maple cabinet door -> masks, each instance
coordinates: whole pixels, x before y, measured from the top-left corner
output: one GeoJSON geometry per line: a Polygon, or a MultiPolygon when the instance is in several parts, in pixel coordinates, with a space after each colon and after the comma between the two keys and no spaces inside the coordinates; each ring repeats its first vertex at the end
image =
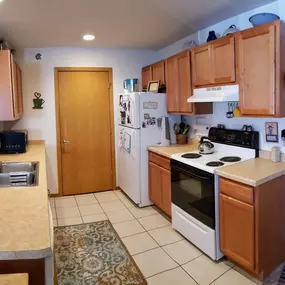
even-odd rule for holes
{"type": "Polygon", "coordinates": [[[253,28],[240,33],[238,41],[239,47],[239,62],[240,84],[240,107],[242,115],[267,116],[276,115],[276,77],[275,54],[276,26],[273,24],[253,28]]]}
{"type": "Polygon", "coordinates": [[[254,207],[250,205],[230,197],[220,194],[220,243],[221,251],[228,257],[242,266],[249,270],[253,272],[255,267],[254,248],[254,207]]]}
{"type": "Polygon", "coordinates": [[[18,104],[18,108],[19,116],[21,117],[23,114],[23,98],[22,81],[22,72],[19,66],[17,65],[16,64],[17,78],[17,90],[18,104]]]}
{"type": "Polygon", "coordinates": [[[162,209],[167,215],[171,216],[171,172],[168,170],[161,168],[160,169],[160,173],[161,187],[162,209]]]}
{"type": "Polygon", "coordinates": [[[190,52],[188,51],[178,54],[177,58],[178,64],[178,74],[179,96],[179,109],[181,113],[193,113],[193,104],[187,102],[187,99],[192,95],[191,76],[191,69],[190,52]]]}
{"type": "Polygon", "coordinates": [[[151,66],[147,66],[142,68],[142,88],[147,88],[148,86],[149,81],[152,81],[152,68],[151,66]]]}
{"type": "Polygon", "coordinates": [[[160,81],[160,85],[165,85],[165,65],[164,61],[161,61],[152,65],[152,80],[155,81],[160,81]]]}
{"type": "Polygon", "coordinates": [[[149,199],[155,204],[159,207],[161,207],[162,203],[161,198],[161,187],[160,174],[160,170],[161,168],[155,164],[149,162],[149,199]]]}
{"type": "Polygon", "coordinates": [[[235,38],[230,36],[225,37],[212,43],[212,71],[213,77],[212,79],[214,84],[223,83],[234,83],[236,80],[235,56],[235,38]]]}
{"type": "Polygon", "coordinates": [[[197,87],[201,86],[210,85],[212,82],[212,51],[211,53],[212,48],[210,44],[206,44],[202,46],[194,48],[192,52],[192,67],[193,81],[193,85],[197,87]]]}
{"type": "Polygon", "coordinates": [[[180,111],[179,104],[179,89],[178,68],[178,60],[177,56],[173,56],[175,57],[168,58],[166,61],[166,71],[167,91],[167,109],[168,113],[176,113],[180,111]]]}

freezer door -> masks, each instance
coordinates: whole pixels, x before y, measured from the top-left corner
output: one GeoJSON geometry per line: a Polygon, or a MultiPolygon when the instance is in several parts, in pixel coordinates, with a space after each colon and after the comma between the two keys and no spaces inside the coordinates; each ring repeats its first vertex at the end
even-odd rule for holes
{"type": "Polygon", "coordinates": [[[139,98],[139,93],[131,93],[127,94],[123,94],[119,95],[119,106],[118,110],[119,114],[119,125],[124,126],[132,128],[140,128],[139,117],[139,103],[140,105],[139,98]]]}
{"type": "Polygon", "coordinates": [[[140,130],[123,127],[120,126],[119,128],[120,140],[119,138],[118,159],[118,180],[119,186],[136,204],[140,204],[140,193],[141,189],[140,174],[140,130]]]}
{"type": "Polygon", "coordinates": [[[157,122],[157,118],[160,118],[164,116],[167,116],[166,103],[166,94],[160,93],[141,93],[140,100],[140,112],[139,110],[140,118],[140,127],[143,128],[150,126],[156,126],[157,122]]]}

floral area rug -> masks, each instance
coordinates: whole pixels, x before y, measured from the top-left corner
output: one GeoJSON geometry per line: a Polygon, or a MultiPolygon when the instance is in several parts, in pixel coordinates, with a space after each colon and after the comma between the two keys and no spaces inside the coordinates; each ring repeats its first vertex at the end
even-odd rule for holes
{"type": "Polygon", "coordinates": [[[55,257],[58,280],[58,285],[144,285],[148,284],[137,266],[120,239],[109,221],[101,221],[87,224],[59,227],[55,228],[55,257]]]}

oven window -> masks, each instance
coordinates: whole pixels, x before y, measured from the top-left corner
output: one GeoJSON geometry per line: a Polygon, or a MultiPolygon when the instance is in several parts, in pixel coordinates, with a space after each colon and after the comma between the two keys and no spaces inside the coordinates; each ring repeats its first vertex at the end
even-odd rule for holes
{"type": "Polygon", "coordinates": [[[177,206],[195,218],[206,225],[214,229],[215,229],[215,211],[214,188],[214,175],[199,170],[192,173],[187,170],[178,168],[172,166],[171,170],[172,180],[171,186],[172,190],[172,202],[177,206]]]}

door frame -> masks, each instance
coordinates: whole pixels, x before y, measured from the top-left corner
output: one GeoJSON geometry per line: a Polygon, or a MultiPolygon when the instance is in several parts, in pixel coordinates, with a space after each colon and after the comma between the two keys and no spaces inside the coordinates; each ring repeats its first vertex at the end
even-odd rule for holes
{"type": "Polygon", "coordinates": [[[114,118],[113,83],[113,75],[112,68],[90,67],[55,67],[54,70],[55,94],[55,100],[56,122],[56,135],[57,139],[56,140],[57,155],[58,177],[58,192],[57,196],[63,196],[63,186],[62,163],[62,158],[61,135],[60,112],[59,96],[60,98],[59,91],[59,73],[64,71],[69,72],[87,71],[102,72],[108,72],[109,80],[109,95],[110,101],[109,105],[110,113],[110,120],[111,134],[110,138],[111,142],[111,156],[112,178],[112,182],[113,190],[117,189],[116,188],[116,172],[115,149],[115,141],[114,118]]]}

